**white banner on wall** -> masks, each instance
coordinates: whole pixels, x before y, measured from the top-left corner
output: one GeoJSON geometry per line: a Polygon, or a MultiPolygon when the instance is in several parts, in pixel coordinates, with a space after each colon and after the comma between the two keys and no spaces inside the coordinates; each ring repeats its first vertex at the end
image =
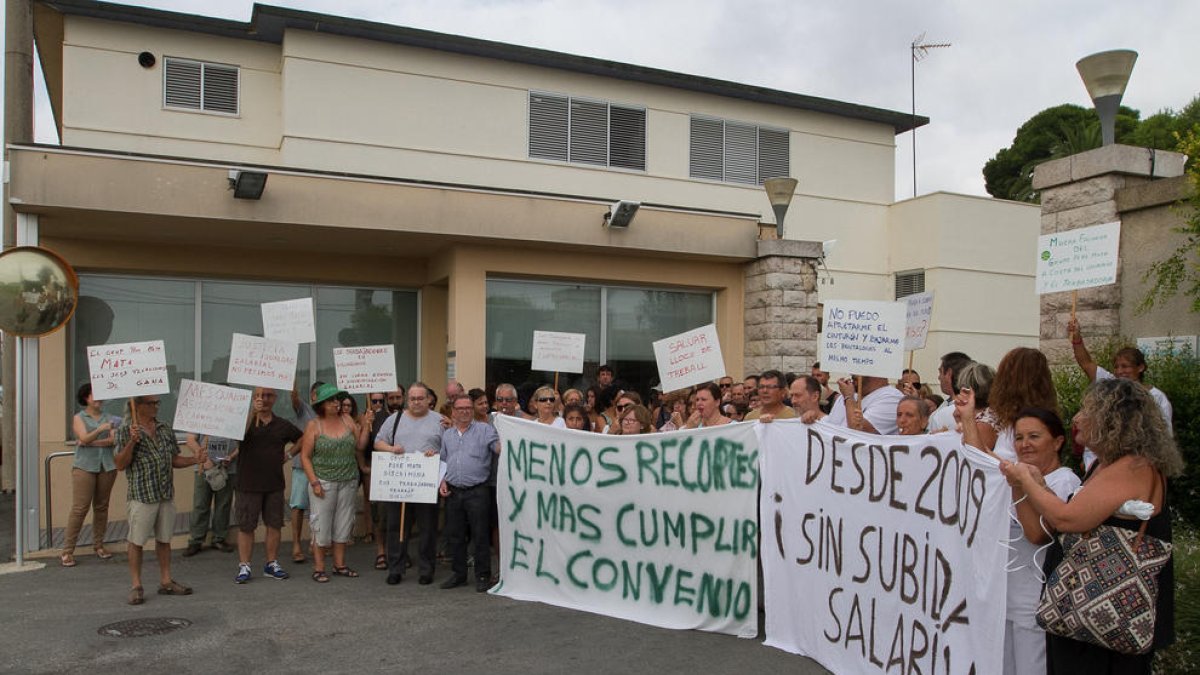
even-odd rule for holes
{"type": "Polygon", "coordinates": [[[288,391],[292,390],[297,364],[298,345],[293,342],[283,341],[242,334],[234,333],[231,340],[230,358],[226,381],[231,383],[266,387],[288,391]]]}
{"type": "Polygon", "coordinates": [[[350,393],[388,392],[397,389],[397,375],[393,344],[372,346],[337,348],[333,350],[337,384],[338,388],[350,393]]]}
{"type": "Polygon", "coordinates": [[[100,400],[147,395],[165,394],[170,392],[164,345],[162,340],[92,346],[87,347],[88,364],[94,399],[100,400]]]}
{"type": "Polygon", "coordinates": [[[680,390],[697,384],[713,381],[726,375],[725,366],[715,325],[710,324],[652,343],[663,392],[680,390]]]}
{"type": "Polygon", "coordinates": [[[818,338],[819,360],[824,370],[866,376],[874,376],[896,379],[902,374],[904,363],[907,305],[901,302],[854,300],[829,300],[824,302],[823,328],[818,338]]]}
{"type": "Polygon", "coordinates": [[[238,440],[243,439],[251,403],[252,392],[248,390],[183,379],[180,386],[178,401],[172,426],[177,430],[238,440]]]}
{"type": "Polygon", "coordinates": [[[534,330],[533,335],[533,344],[531,362],[531,369],[538,371],[573,373],[582,373],[585,353],[586,334],[540,331],[534,330]]]}
{"type": "Polygon", "coordinates": [[[370,501],[425,503],[437,503],[440,480],[444,474],[444,465],[437,455],[428,457],[418,452],[397,454],[389,452],[372,452],[370,480],[370,501]]]}
{"type": "Polygon", "coordinates": [[[1036,294],[1074,290],[1116,283],[1121,225],[1119,221],[1039,236],[1036,275],[1036,294]]]}
{"type": "Polygon", "coordinates": [[[311,297],[291,300],[267,303],[261,305],[264,336],[271,339],[293,342],[300,344],[316,342],[313,300],[311,297]]]}
{"type": "Polygon", "coordinates": [[[910,295],[903,298],[906,304],[906,331],[904,349],[908,351],[923,349],[926,345],[933,305],[933,291],[926,291],[921,293],[910,295]]]}
{"type": "Polygon", "coordinates": [[[499,495],[501,582],[492,593],[521,600],[532,600],[673,629],[699,629],[751,638],[757,635],[756,559],[758,538],[755,503],[758,480],[758,453],[752,424],[733,424],[693,431],[633,436],[607,436],[556,428],[500,415],[496,422],[501,441],[499,495]]]}
{"type": "Polygon", "coordinates": [[[766,645],[813,658],[833,673],[1001,673],[1007,582],[1005,541],[1008,537],[1010,491],[993,459],[973,449],[964,450],[954,434],[880,437],[822,423],[809,426],[794,420],[757,426],[763,455],[761,502],[764,590],[766,599],[766,645]]]}

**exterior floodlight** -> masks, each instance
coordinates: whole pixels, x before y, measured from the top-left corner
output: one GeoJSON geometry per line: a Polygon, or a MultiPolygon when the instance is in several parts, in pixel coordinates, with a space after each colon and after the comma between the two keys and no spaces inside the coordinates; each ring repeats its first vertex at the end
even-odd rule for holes
{"type": "Polygon", "coordinates": [[[777,238],[784,239],[784,222],[785,216],[794,195],[795,190],[798,184],[798,180],[790,177],[778,177],[765,180],[763,185],[775,214],[777,230],[777,238]]]}
{"type": "Polygon", "coordinates": [[[1102,144],[1106,146],[1115,143],[1115,121],[1119,106],[1138,55],[1134,50],[1111,50],[1090,55],[1078,61],[1076,67],[1089,93],[1101,122],[1102,144]]]}
{"type": "Polygon", "coordinates": [[[609,210],[604,216],[604,226],[613,229],[627,229],[630,225],[640,207],[640,202],[621,200],[612,205],[609,210]]]}
{"type": "Polygon", "coordinates": [[[267,180],[268,174],[264,172],[236,170],[230,170],[228,175],[230,188],[234,191],[234,197],[238,199],[245,199],[256,200],[261,199],[267,180]]]}

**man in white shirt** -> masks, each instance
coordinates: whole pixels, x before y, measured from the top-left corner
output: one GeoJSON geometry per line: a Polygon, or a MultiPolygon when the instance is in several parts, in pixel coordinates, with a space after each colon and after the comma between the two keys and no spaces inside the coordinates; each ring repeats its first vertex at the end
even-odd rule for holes
{"type": "Polygon", "coordinates": [[[942,356],[938,372],[938,379],[940,388],[945,400],[930,416],[928,428],[931,434],[948,430],[953,431],[956,427],[956,422],[954,416],[954,402],[955,390],[954,385],[960,372],[973,362],[967,355],[961,352],[951,352],[942,356]]]}

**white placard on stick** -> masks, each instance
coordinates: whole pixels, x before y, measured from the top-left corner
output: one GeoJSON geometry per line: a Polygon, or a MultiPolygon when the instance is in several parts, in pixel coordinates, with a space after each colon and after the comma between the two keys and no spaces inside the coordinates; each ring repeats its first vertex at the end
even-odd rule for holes
{"type": "Polygon", "coordinates": [[[182,379],[173,424],[173,429],[200,434],[240,440],[244,437],[252,393],[248,390],[182,379]]]}
{"type": "Polygon", "coordinates": [[[164,344],[161,340],[93,346],[86,347],[94,399],[101,400],[146,395],[165,394],[170,392],[164,344]]]}
{"type": "Polygon", "coordinates": [[[726,375],[723,358],[716,329],[714,324],[710,324],[652,343],[663,391],[668,392],[715,380],[726,375]]]}
{"type": "Polygon", "coordinates": [[[1036,282],[1036,294],[1075,290],[1115,283],[1120,239],[1120,221],[1039,236],[1036,282]]]}
{"type": "Polygon", "coordinates": [[[396,454],[389,452],[373,452],[372,457],[370,480],[370,501],[425,503],[436,503],[438,499],[438,488],[441,476],[440,468],[441,463],[438,455],[428,457],[421,453],[410,453],[396,454]]]}
{"type": "Polygon", "coordinates": [[[904,348],[907,352],[924,348],[926,344],[932,312],[933,291],[926,291],[921,293],[910,295],[903,298],[906,303],[907,311],[905,343],[904,348]]]}
{"type": "Polygon", "coordinates": [[[310,297],[292,300],[267,303],[261,305],[264,334],[267,338],[293,342],[300,344],[311,343],[316,341],[313,302],[310,297]]]}
{"type": "Polygon", "coordinates": [[[277,340],[242,334],[234,332],[231,343],[230,360],[226,380],[231,383],[273,388],[288,391],[292,390],[297,364],[298,345],[294,342],[277,340]]]}
{"type": "Polygon", "coordinates": [[[893,379],[900,376],[904,367],[904,355],[907,307],[903,302],[868,301],[864,300],[829,300],[824,302],[823,329],[818,341],[820,361],[824,370],[867,376],[875,376],[893,379]]]}
{"type": "Polygon", "coordinates": [[[333,350],[337,384],[338,388],[350,393],[363,393],[392,391],[398,388],[393,345],[370,346],[338,348],[333,350]]]}
{"type": "Polygon", "coordinates": [[[540,331],[534,330],[531,370],[572,373],[583,373],[586,334],[540,331]]]}

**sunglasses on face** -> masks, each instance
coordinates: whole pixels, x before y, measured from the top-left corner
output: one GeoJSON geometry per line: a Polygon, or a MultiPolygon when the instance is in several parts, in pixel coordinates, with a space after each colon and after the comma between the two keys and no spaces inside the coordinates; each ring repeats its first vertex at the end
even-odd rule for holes
{"type": "Polygon", "coordinates": [[[382,405],[385,403],[385,399],[371,399],[371,403],[374,405],[382,405]]]}
{"type": "Polygon", "coordinates": [[[543,403],[553,403],[556,399],[553,397],[542,397],[537,399],[538,402],[543,403]]]}
{"type": "Polygon", "coordinates": [[[623,411],[629,407],[630,407],[630,404],[617,404],[615,407],[617,411],[623,411]]]}

